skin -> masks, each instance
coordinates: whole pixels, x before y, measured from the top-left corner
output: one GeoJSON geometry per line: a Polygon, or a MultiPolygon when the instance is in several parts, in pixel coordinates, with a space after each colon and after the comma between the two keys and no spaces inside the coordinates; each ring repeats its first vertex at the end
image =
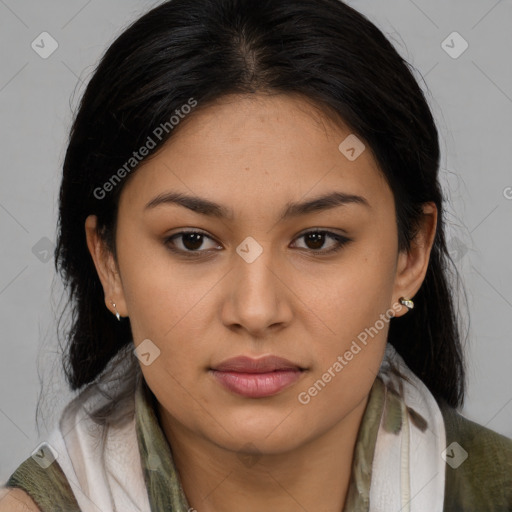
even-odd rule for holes
{"type": "Polygon", "coordinates": [[[339,512],[345,503],[355,443],[367,399],[384,354],[389,323],[307,404],[299,403],[298,394],[309,389],[348,350],[353,340],[395,304],[396,317],[407,313],[405,306],[396,306],[400,297],[413,298],[423,282],[435,233],[437,213],[434,203],[424,204],[424,221],[410,252],[398,253],[394,199],[368,146],[354,162],[347,159],[337,147],[352,131],[332,121],[299,96],[257,94],[249,96],[229,96],[190,115],[157,154],[144,162],[126,183],[120,198],[116,241],[118,253],[117,263],[95,231],[96,217],[88,216],[85,226],[88,246],[104,289],[106,308],[129,317],[136,346],[149,337],[161,353],[149,366],[140,365],[145,379],[158,401],[161,426],[170,444],[189,504],[200,512],[278,510],[282,511],[317,510],[339,512]],[[245,398],[224,389],[207,370],[227,358],[243,354],[255,358],[271,354],[284,357],[307,369],[296,384],[269,398],[245,398]],[[363,196],[371,207],[348,204],[279,222],[279,214],[288,202],[303,201],[334,190],[363,196]],[[205,216],[178,205],[167,204],[145,210],[145,204],[163,191],[177,191],[207,198],[233,210],[233,218],[221,220],[205,216]],[[352,239],[337,252],[321,256],[318,252],[335,247],[335,240],[328,237],[318,243],[303,234],[318,227],[352,239]],[[174,248],[202,254],[198,259],[172,253],[164,238],[191,229],[205,232],[202,245],[182,237],[174,240],[174,248]],[[250,264],[235,251],[248,235],[256,240],[264,252],[250,264]]]}
{"type": "Polygon", "coordinates": [[[39,512],[40,510],[34,502],[23,490],[17,488],[13,489],[3,488],[0,491],[0,512],[39,512]]]}

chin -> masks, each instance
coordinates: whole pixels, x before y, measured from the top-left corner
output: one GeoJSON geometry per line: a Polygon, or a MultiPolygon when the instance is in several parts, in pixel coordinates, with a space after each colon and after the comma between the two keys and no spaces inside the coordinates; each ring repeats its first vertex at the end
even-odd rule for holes
{"type": "Polygon", "coordinates": [[[304,431],[303,426],[283,421],[289,412],[285,413],[268,421],[248,421],[239,418],[235,421],[226,421],[227,433],[221,426],[214,432],[204,432],[205,437],[222,448],[236,452],[242,451],[247,453],[277,455],[290,451],[307,442],[309,437],[304,431]]]}

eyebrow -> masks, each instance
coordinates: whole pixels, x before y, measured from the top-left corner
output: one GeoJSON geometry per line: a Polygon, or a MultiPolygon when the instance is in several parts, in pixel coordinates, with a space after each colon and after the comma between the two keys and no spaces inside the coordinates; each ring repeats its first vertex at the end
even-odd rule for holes
{"type": "MultiPolygon", "coordinates": [[[[337,207],[352,204],[358,204],[370,209],[372,209],[367,199],[362,196],[340,192],[331,192],[303,202],[288,202],[282,212],[279,221],[283,221],[291,218],[331,209],[337,207]]],[[[181,206],[189,209],[196,213],[220,219],[232,220],[234,217],[232,210],[224,206],[207,199],[196,196],[192,196],[177,192],[167,192],[158,195],[147,203],[144,209],[152,209],[161,205],[172,204],[181,206]]]]}

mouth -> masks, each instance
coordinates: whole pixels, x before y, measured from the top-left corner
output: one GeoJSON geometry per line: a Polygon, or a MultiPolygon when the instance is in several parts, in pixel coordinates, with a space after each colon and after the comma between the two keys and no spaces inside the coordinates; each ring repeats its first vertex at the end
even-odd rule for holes
{"type": "Polygon", "coordinates": [[[209,369],[215,380],[228,390],[238,395],[253,398],[258,398],[276,395],[299,380],[306,369],[286,359],[275,356],[267,356],[258,360],[243,356],[238,357],[229,359],[209,369]]]}

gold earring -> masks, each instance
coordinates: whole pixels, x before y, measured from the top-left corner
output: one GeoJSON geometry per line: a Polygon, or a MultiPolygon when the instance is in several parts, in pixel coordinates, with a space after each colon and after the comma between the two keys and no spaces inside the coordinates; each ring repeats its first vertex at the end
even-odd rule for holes
{"type": "Polygon", "coordinates": [[[111,303],[115,310],[115,314],[118,321],[121,321],[121,318],[119,312],[117,310],[116,305],[112,300],[111,303]]]}
{"type": "Polygon", "coordinates": [[[410,310],[414,308],[414,303],[413,301],[409,299],[405,299],[404,297],[400,297],[399,301],[400,303],[408,308],[408,310],[410,310]]]}

